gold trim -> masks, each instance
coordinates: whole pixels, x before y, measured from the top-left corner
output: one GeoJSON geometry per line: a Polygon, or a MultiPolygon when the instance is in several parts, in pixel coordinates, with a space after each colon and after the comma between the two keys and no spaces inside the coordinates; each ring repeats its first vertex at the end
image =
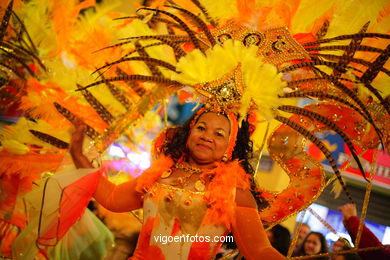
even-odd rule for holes
{"type": "Polygon", "coordinates": [[[298,238],[299,231],[303,223],[304,216],[306,215],[306,210],[307,209],[303,210],[303,213],[298,221],[299,224],[298,225],[295,230],[293,238],[290,244],[288,252],[286,257],[288,258],[291,257],[292,254],[295,248],[298,238]]]}
{"type": "Polygon", "coordinates": [[[378,150],[376,150],[378,149],[374,150],[373,160],[372,162],[369,182],[367,185],[367,187],[364,199],[361,216],[360,217],[360,221],[356,238],[354,242],[355,246],[359,246],[363,229],[364,221],[366,216],[370,195],[372,188],[372,183],[373,177],[375,173],[376,165],[378,150]]]}

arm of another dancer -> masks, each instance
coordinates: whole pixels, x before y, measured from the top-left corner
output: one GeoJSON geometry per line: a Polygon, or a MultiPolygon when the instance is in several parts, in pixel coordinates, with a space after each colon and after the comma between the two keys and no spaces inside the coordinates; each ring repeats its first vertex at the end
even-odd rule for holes
{"type": "MultiPolygon", "coordinates": [[[[356,238],[358,230],[360,224],[360,220],[357,216],[357,212],[356,205],[350,203],[342,206],[339,209],[342,213],[344,217],[343,222],[344,225],[350,235],[353,242],[355,243],[356,238]]],[[[363,222],[361,238],[359,245],[359,248],[372,247],[379,247],[383,245],[379,239],[368,229],[363,222]]],[[[358,252],[359,256],[364,260],[373,259],[379,260],[390,259],[390,248],[384,248],[386,249],[358,252]]]]}
{"type": "MultiPolygon", "coordinates": [[[[140,193],[135,190],[137,183],[137,179],[132,180],[119,185],[115,185],[108,180],[104,176],[100,176],[99,182],[96,190],[93,196],[102,206],[109,210],[116,212],[125,212],[141,208],[143,201],[140,193]]],[[[82,145],[84,138],[84,126],[80,120],[75,120],[74,124],[75,126],[75,130],[72,136],[70,149],[70,153],[76,168],[93,168],[92,164],[82,152],[82,145]]]]}
{"type": "Polygon", "coordinates": [[[276,260],[287,259],[271,246],[259,216],[256,203],[250,191],[246,190],[237,189],[236,200],[236,204],[235,221],[233,221],[232,229],[235,241],[240,251],[247,260],[264,259],[271,259],[276,260]]]}

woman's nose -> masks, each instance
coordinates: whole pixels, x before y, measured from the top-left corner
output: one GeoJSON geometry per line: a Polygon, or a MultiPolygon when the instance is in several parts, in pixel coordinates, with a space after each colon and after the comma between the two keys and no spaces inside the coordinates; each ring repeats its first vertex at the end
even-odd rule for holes
{"type": "Polygon", "coordinates": [[[201,138],[203,140],[207,142],[212,142],[212,140],[207,133],[206,133],[202,135],[201,138]]]}

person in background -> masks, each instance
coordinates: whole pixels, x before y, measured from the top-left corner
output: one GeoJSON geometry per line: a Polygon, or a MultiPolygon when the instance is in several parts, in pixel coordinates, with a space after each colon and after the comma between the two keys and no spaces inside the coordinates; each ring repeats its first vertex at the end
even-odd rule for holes
{"type": "MultiPolygon", "coordinates": [[[[341,237],[336,241],[335,241],[332,247],[332,252],[350,250],[352,247],[347,239],[341,237]]],[[[348,253],[346,254],[332,255],[331,258],[331,260],[360,260],[361,258],[355,253],[348,253]]]]}
{"type": "Polygon", "coordinates": [[[291,235],[288,229],[279,224],[277,224],[269,230],[267,230],[268,239],[270,240],[271,244],[276,250],[282,254],[282,255],[287,256],[288,251],[290,243],[290,239],[291,235]]]}
{"type": "MultiPolygon", "coordinates": [[[[294,256],[307,256],[320,254],[324,253],[328,253],[328,247],[326,241],[326,240],[323,234],[318,232],[310,232],[303,241],[301,246],[296,255],[295,253],[294,256]]],[[[325,257],[320,257],[312,258],[310,259],[323,260],[327,260],[329,259],[326,255],[325,257]]]]}
{"type": "Polygon", "coordinates": [[[341,237],[336,241],[334,242],[332,248],[332,252],[340,251],[345,250],[351,249],[352,247],[348,240],[342,237],[341,237]]]}
{"type": "MultiPolygon", "coordinates": [[[[357,236],[360,220],[357,216],[357,212],[356,205],[350,203],[346,204],[339,208],[343,215],[343,223],[346,229],[351,237],[352,241],[355,241],[357,236]]],[[[359,245],[354,245],[358,248],[373,247],[379,247],[383,245],[377,237],[363,224],[361,239],[359,245]]],[[[373,250],[363,252],[359,252],[359,256],[364,260],[370,260],[374,259],[377,260],[381,260],[390,259],[390,248],[385,248],[387,249],[373,250]]]]}
{"type": "Polygon", "coordinates": [[[298,233],[298,238],[293,252],[294,255],[298,253],[298,252],[301,247],[303,241],[306,237],[311,231],[311,229],[309,225],[305,223],[299,224],[301,223],[297,223],[297,226],[301,225],[300,226],[298,233]]]}

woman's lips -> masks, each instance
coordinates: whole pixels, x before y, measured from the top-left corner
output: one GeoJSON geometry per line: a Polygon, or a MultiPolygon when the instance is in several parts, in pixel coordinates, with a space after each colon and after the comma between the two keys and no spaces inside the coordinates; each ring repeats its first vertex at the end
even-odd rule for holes
{"type": "Polygon", "coordinates": [[[202,149],[208,150],[212,150],[213,149],[209,146],[204,144],[197,144],[198,147],[202,149]]]}

